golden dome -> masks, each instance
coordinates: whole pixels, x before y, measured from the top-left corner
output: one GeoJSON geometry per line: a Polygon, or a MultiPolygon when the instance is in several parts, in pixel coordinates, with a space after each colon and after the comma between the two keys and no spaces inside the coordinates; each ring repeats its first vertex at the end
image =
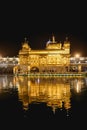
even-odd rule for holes
{"type": "Polygon", "coordinates": [[[46,45],[46,49],[61,49],[62,44],[61,43],[57,43],[55,40],[55,37],[53,35],[52,40],[53,41],[49,40],[46,45]]]}
{"type": "Polygon", "coordinates": [[[27,40],[26,41],[26,37],[25,40],[22,45],[22,47],[25,51],[25,49],[28,50],[29,49],[30,51],[30,47],[27,40]]]}

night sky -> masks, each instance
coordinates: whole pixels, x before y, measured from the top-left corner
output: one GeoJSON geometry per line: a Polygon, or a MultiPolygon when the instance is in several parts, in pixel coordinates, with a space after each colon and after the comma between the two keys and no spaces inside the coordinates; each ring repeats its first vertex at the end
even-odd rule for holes
{"type": "Polygon", "coordinates": [[[63,43],[67,35],[71,44],[71,56],[75,56],[75,53],[79,53],[82,56],[87,56],[87,12],[86,3],[71,2],[70,0],[70,3],[66,1],[57,2],[53,1],[49,2],[45,1],[38,2],[40,1],[25,2],[27,1],[13,2],[10,1],[4,2],[0,4],[0,54],[4,57],[9,56],[9,57],[13,56],[17,56],[25,37],[26,37],[29,42],[30,47],[33,49],[44,49],[49,38],[51,39],[52,35],[54,35],[56,40],[56,41],[60,42],[61,41],[63,43]]]}

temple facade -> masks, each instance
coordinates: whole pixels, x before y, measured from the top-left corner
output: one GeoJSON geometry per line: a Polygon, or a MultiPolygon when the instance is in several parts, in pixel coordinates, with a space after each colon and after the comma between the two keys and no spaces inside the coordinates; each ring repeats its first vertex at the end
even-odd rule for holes
{"type": "Polygon", "coordinates": [[[18,65],[15,66],[13,70],[14,74],[21,73],[21,74],[36,73],[64,73],[69,71],[70,61],[70,42],[66,36],[66,38],[64,42],[65,43],[58,42],[56,41],[54,36],[52,36],[52,40],[49,40],[47,41],[45,49],[41,50],[35,50],[31,49],[31,48],[28,41],[25,39],[26,40],[22,43],[22,47],[20,51],[19,49],[19,53],[18,55],[19,61],[18,65]]]}

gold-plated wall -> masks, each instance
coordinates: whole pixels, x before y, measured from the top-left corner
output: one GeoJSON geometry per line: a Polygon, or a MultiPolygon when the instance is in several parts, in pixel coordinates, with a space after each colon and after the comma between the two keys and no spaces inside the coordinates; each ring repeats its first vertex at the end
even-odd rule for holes
{"type": "Polygon", "coordinates": [[[18,70],[14,71],[14,73],[22,73],[26,74],[32,72],[37,72],[41,73],[45,72],[50,73],[56,73],[67,72],[70,64],[70,43],[66,37],[66,39],[63,44],[59,42],[59,43],[55,41],[55,37],[53,35],[52,40],[53,41],[48,41],[46,44],[46,48],[43,50],[32,50],[29,45],[28,41],[25,40],[22,45],[22,49],[20,50],[19,51],[19,56],[18,54],[19,60],[19,65],[17,66],[18,70]]]}

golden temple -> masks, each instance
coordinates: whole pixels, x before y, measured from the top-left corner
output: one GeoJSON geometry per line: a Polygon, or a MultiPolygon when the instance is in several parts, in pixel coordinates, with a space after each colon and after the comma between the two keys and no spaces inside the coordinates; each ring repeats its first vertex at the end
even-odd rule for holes
{"type": "Polygon", "coordinates": [[[66,38],[64,42],[65,43],[58,42],[56,41],[54,36],[52,36],[52,40],[48,40],[46,44],[46,48],[42,50],[32,50],[30,46],[28,41],[25,38],[25,40],[22,44],[22,48],[23,49],[19,50],[19,54],[18,55],[19,61],[18,65],[15,66],[13,70],[14,74],[18,74],[18,73],[22,74],[37,73],[65,73],[69,71],[70,61],[70,42],[66,36],[66,38]]]}

